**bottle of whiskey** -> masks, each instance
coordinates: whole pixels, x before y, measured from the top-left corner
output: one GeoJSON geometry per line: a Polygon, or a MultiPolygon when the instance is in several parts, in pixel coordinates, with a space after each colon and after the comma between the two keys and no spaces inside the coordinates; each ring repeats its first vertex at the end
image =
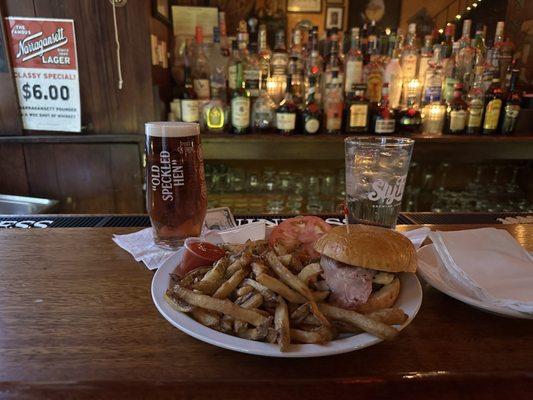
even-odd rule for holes
{"type": "Polygon", "coordinates": [[[405,132],[408,133],[415,133],[419,132],[422,125],[422,119],[421,114],[416,103],[416,93],[412,93],[408,92],[406,102],[407,104],[405,108],[399,111],[397,119],[398,131],[401,133],[405,132]]]}
{"type": "Polygon", "coordinates": [[[324,112],[325,122],[324,124],[326,132],[332,134],[336,134],[341,133],[343,112],[343,91],[342,82],[340,81],[338,71],[334,70],[331,73],[331,80],[326,85],[324,101],[324,112]]]}
{"type": "Polygon", "coordinates": [[[237,71],[238,65],[242,63],[238,46],[238,42],[234,39],[232,42],[232,51],[228,63],[228,87],[231,94],[237,87],[237,71]]]}
{"type": "Polygon", "coordinates": [[[519,71],[518,69],[514,69],[511,76],[510,87],[508,93],[504,110],[504,114],[501,132],[503,134],[511,134],[514,132],[516,124],[520,111],[520,102],[521,98],[520,91],[516,88],[519,71]]]}
{"type": "Polygon", "coordinates": [[[306,93],[306,99],[309,95],[309,92],[312,86],[314,86],[314,99],[320,106],[322,103],[322,95],[321,91],[322,83],[323,60],[318,49],[318,27],[314,26],[311,31],[310,42],[310,51],[309,56],[306,61],[305,87],[306,93]]]}
{"type": "Polygon", "coordinates": [[[276,34],[275,44],[271,60],[271,67],[273,84],[275,85],[276,89],[272,95],[273,99],[278,103],[282,99],[283,93],[283,89],[285,88],[287,80],[287,71],[289,60],[289,56],[286,49],[285,38],[285,34],[283,30],[279,30],[276,34]]]}
{"type": "Polygon", "coordinates": [[[446,111],[446,116],[444,129],[444,133],[449,134],[461,135],[465,133],[466,129],[467,114],[468,110],[468,105],[463,98],[463,84],[459,83],[455,83],[453,98],[448,103],[446,111]]]}
{"type": "Polygon", "coordinates": [[[199,122],[199,106],[197,97],[192,78],[192,63],[193,57],[192,50],[190,41],[185,51],[184,64],[184,86],[182,94],[182,98],[180,103],[181,111],[181,119],[185,122],[199,122]]]}
{"type": "Polygon", "coordinates": [[[472,85],[467,96],[468,111],[466,133],[470,135],[476,135],[481,133],[482,121],[484,109],[484,98],[485,96],[482,87],[481,75],[476,74],[472,85]]]}
{"type": "Polygon", "coordinates": [[[202,132],[217,133],[224,131],[227,126],[229,111],[225,101],[225,95],[220,94],[218,87],[214,87],[212,90],[212,99],[202,107],[201,118],[200,123],[202,132]]]}
{"type": "Polygon", "coordinates": [[[499,78],[493,78],[492,83],[485,95],[485,107],[484,105],[485,114],[483,122],[483,129],[482,133],[488,135],[497,133],[500,126],[503,104],[503,96],[499,78]]]}
{"type": "Polygon", "coordinates": [[[416,45],[416,23],[411,23],[408,27],[408,32],[406,38],[406,42],[401,55],[401,66],[403,74],[404,79],[410,80],[416,77],[418,62],[418,49],[416,45]]]}
{"type": "Polygon", "coordinates": [[[384,82],[382,90],[382,95],[380,100],[372,115],[371,130],[374,133],[378,135],[387,135],[394,134],[396,130],[396,123],[395,119],[394,112],[389,106],[388,91],[388,85],[384,82]]]}
{"type": "Polygon", "coordinates": [[[237,66],[236,88],[232,91],[231,108],[231,131],[235,134],[245,134],[249,132],[250,124],[250,99],[247,92],[244,87],[243,74],[243,67],[241,62],[237,66]]]}
{"type": "Polygon", "coordinates": [[[351,31],[350,44],[350,49],[347,55],[345,65],[345,84],[344,89],[346,93],[352,90],[353,84],[358,84],[362,82],[363,68],[363,57],[359,47],[359,28],[354,27],[351,31]]]}
{"type": "Polygon", "coordinates": [[[252,99],[252,103],[259,95],[259,88],[261,77],[261,72],[258,54],[258,50],[257,37],[258,39],[257,26],[258,22],[256,18],[250,18],[248,22],[249,28],[248,34],[249,36],[249,41],[245,55],[243,68],[244,80],[244,86],[248,96],[252,99]]]}
{"type": "Polygon", "coordinates": [[[199,99],[206,100],[210,98],[210,73],[207,58],[204,50],[202,26],[196,26],[196,52],[195,63],[193,71],[193,81],[194,89],[199,99]]]}
{"type": "Polygon", "coordinates": [[[261,74],[261,85],[263,90],[266,90],[267,86],[267,82],[271,75],[271,70],[270,65],[272,53],[268,45],[267,38],[267,32],[266,25],[263,24],[259,26],[259,32],[258,36],[259,44],[258,54],[259,58],[259,63],[261,74]]]}
{"type": "Polygon", "coordinates": [[[315,100],[316,86],[314,81],[315,77],[311,75],[309,78],[309,87],[305,106],[303,110],[300,115],[301,122],[301,126],[303,130],[304,134],[312,135],[318,133],[320,129],[322,115],[321,114],[321,109],[319,105],[315,100]]]}
{"type": "Polygon", "coordinates": [[[268,132],[274,127],[275,119],[275,113],[276,105],[266,89],[266,83],[261,83],[260,94],[252,106],[252,128],[254,132],[261,133],[268,132]]]}
{"type": "Polygon", "coordinates": [[[349,91],[345,102],[344,119],[344,132],[349,134],[352,133],[365,133],[368,131],[369,119],[369,101],[365,98],[366,84],[357,84],[353,83],[351,91],[349,91]]]}
{"type": "Polygon", "coordinates": [[[287,83],[284,97],[280,104],[276,110],[276,122],[277,132],[286,135],[293,135],[296,131],[296,125],[297,113],[298,109],[296,105],[293,100],[291,90],[291,77],[289,74],[287,78],[287,83]]]}

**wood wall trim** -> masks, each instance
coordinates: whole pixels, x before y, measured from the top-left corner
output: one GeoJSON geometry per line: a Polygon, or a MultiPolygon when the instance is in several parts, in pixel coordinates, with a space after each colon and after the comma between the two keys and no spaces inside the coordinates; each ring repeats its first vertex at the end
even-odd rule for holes
{"type": "Polygon", "coordinates": [[[92,135],[43,135],[21,136],[0,136],[0,144],[5,143],[82,143],[140,143],[144,142],[145,135],[135,134],[102,134],[96,135],[90,134],[92,135]]]}

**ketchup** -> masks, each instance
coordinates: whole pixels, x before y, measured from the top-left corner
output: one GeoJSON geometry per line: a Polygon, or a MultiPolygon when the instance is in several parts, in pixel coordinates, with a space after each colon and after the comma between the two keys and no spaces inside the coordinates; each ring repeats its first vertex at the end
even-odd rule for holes
{"type": "Polygon", "coordinates": [[[207,242],[202,241],[197,238],[190,238],[185,240],[184,245],[185,249],[182,260],[178,268],[181,276],[182,276],[195,269],[201,267],[209,266],[220,259],[225,256],[225,251],[217,246],[207,242]]]}

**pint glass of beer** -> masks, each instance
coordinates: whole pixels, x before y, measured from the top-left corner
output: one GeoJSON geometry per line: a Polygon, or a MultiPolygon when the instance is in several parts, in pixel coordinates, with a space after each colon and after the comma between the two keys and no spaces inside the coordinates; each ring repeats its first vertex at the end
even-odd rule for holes
{"type": "Polygon", "coordinates": [[[199,133],[199,125],[195,123],[171,122],[150,122],[145,124],[146,138],[146,177],[147,209],[153,229],[155,244],[168,249],[175,249],[183,244],[184,240],[188,237],[198,236],[201,231],[207,208],[207,199],[202,152],[199,133]]]}

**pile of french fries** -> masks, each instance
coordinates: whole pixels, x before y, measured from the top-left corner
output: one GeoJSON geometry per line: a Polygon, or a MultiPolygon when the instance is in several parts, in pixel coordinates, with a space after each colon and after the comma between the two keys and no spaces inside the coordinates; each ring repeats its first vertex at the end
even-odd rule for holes
{"type": "Polygon", "coordinates": [[[339,334],[367,332],[384,339],[392,339],[399,333],[392,325],[404,323],[407,317],[401,309],[395,308],[385,309],[366,315],[334,306],[325,302],[329,294],[324,281],[320,280],[322,270],[319,263],[315,262],[304,265],[300,262],[298,256],[278,243],[272,249],[266,241],[250,241],[243,245],[225,245],[226,256],[211,266],[194,270],[181,279],[173,274],[170,287],[165,294],[165,298],[174,309],[187,313],[198,322],[218,331],[246,339],[278,344],[281,351],[286,351],[291,343],[306,343],[323,344],[335,339],[339,334]]]}

